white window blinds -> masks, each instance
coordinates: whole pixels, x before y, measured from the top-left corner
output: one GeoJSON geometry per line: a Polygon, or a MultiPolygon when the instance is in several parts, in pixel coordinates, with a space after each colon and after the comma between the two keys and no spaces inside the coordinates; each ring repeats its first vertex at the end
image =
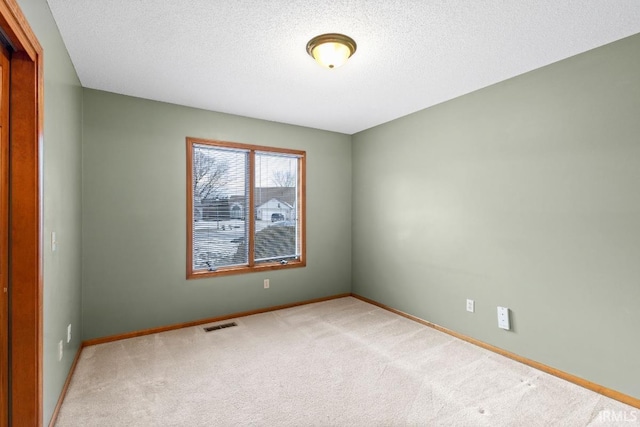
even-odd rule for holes
{"type": "Polygon", "coordinates": [[[248,150],[220,148],[203,145],[193,145],[193,175],[192,179],[193,197],[193,269],[213,271],[222,266],[243,265],[248,263],[248,252],[247,248],[248,232],[247,221],[251,219],[251,215],[247,213],[249,198],[248,150]]]}
{"type": "Polygon", "coordinates": [[[299,156],[258,152],[255,156],[255,177],[254,202],[256,214],[255,225],[256,232],[255,239],[255,259],[256,263],[269,262],[276,260],[285,263],[300,256],[300,233],[298,207],[298,182],[299,156]]]}
{"type": "Polygon", "coordinates": [[[191,214],[187,231],[189,245],[187,259],[188,277],[196,276],[235,273],[247,270],[282,268],[304,266],[304,179],[305,153],[300,151],[203,140],[194,141],[188,138],[188,210],[191,214]]]}

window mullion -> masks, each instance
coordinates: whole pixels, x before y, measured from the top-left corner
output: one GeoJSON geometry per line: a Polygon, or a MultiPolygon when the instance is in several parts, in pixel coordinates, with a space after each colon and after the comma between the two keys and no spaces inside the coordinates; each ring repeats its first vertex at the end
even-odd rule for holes
{"type": "Polygon", "coordinates": [[[255,264],[255,202],[254,194],[255,184],[255,150],[250,150],[249,155],[249,209],[247,209],[246,215],[248,219],[249,226],[248,241],[248,263],[249,267],[253,267],[255,264]]]}

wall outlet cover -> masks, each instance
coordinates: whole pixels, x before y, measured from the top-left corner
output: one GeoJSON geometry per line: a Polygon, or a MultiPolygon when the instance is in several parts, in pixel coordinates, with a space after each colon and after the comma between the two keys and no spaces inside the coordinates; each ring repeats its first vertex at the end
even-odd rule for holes
{"type": "Polygon", "coordinates": [[[470,299],[467,299],[466,302],[466,310],[469,312],[474,312],[474,300],[470,299]]]}

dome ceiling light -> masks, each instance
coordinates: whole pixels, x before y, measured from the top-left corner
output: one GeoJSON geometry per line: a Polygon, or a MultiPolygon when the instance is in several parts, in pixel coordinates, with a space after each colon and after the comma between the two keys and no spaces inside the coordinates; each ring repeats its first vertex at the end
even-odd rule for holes
{"type": "Polygon", "coordinates": [[[355,53],[357,46],[354,40],[346,35],[334,33],[329,33],[316,36],[309,41],[306,48],[308,54],[312,57],[321,65],[329,69],[340,67],[355,53]]]}

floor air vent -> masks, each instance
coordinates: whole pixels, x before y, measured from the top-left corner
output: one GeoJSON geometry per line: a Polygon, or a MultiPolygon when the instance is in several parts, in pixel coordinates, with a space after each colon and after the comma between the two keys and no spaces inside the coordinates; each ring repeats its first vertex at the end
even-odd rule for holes
{"type": "Polygon", "coordinates": [[[237,326],[237,324],[236,322],[233,322],[229,323],[223,324],[207,327],[205,327],[204,330],[205,332],[209,332],[218,330],[231,327],[237,326]]]}

